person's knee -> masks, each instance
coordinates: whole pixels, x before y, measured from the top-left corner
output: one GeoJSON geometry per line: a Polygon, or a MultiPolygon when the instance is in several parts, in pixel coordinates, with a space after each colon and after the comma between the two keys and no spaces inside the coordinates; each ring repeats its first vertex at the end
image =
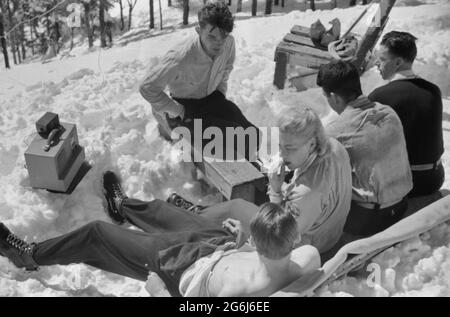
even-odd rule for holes
{"type": "Polygon", "coordinates": [[[236,198],[231,201],[232,203],[232,210],[237,210],[244,207],[248,202],[245,200],[241,198],[236,198]]]}
{"type": "Polygon", "coordinates": [[[102,236],[103,229],[107,226],[111,225],[101,220],[96,220],[94,221],[93,221],[88,224],[87,225],[90,237],[98,237],[102,236]]]}

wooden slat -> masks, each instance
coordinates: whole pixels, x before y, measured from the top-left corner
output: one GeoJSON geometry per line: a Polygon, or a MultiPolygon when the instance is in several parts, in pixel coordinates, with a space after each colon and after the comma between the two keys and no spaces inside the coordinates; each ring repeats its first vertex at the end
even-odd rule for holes
{"type": "Polygon", "coordinates": [[[319,49],[310,47],[308,46],[304,46],[292,43],[282,42],[281,41],[277,48],[277,50],[281,50],[289,52],[292,54],[306,55],[314,57],[318,59],[326,60],[327,61],[331,61],[332,59],[331,55],[326,51],[323,51],[319,49]]]}
{"type": "Polygon", "coordinates": [[[310,28],[298,25],[294,25],[291,29],[290,33],[296,34],[301,36],[305,36],[309,38],[310,36],[310,28]]]}
{"type": "Polygon", "coordinates": [[[289,53],[278,50],[276,52],[275,58],[276,66],[275,64],[274,82],[273,82],[275,86],[279,89],[283,89],[287,75],[287,64],[289,59],[288,54],[289,53]]]}
{"type": "Polygon", "coordinates": [[[381,0],[380,7],[380,25],[375,25],[368,28],[366,33],[361,41],[358,51],[356,55],[356,59],[355,64],[360,72],[360,73],[364,72],[366,66],[368,61],[368,57],[383,31],[384,28],[387,23],[389,13],[397,0],[381,0]]]}
{"type": "Polygon", "coordinates": [[[243,198],[249,200],[253,199],[250,197],[254,192],[255,182],[262,181],[265,176],[257,170],[253,165],[246,161],[244,162],[212,162],[204,160],[202,163],[196,163],[197,167],[204,173],[208,181],[218,189],[226,199],[243,198]]]}
{"type": "Polygon", "coordinates": [[[327,49],[319,47],[316,47],[308,35],[307,37],[305,36],[298,35],[296,34],[289,33],[285,35],[286,36],[282,39],[286,42],[294,43],[319,49],[323,51],[327,51],[327,49]]]}

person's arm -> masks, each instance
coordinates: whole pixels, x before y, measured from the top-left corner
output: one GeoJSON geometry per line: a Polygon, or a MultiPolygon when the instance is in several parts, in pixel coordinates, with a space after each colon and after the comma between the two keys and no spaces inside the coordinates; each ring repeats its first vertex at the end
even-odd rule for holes
{"type": "Polygon", "coordinates": [[[154,111],[160,113],[167,113],[171,117],[175,117],[179,116],[184,117],[184,107],[168,96],[164,91],[166,87],[176,76],[179,70],[181,62],[180,57],[173,51],[169,51],[169,53],[157,64],[152,67],[141,84],[139,90],[144,99],[146,99],[151,105],[154,111]]]}
{"type": "Polygon", "coordinates": [[[298,226],[298,230],[301,235],[307,232],[313,225],[322,213],[321,198],[321,193],[308,187],[304,185],[299,185],[292,191],[286,199],[286,208],[296,217],[298,226]]]}
{"type": "Polygon", "coordinates": [[[320,269],[321,265],[321,261],[319,251],[314,247],[310,245],[306,245],[298,248],[293,251],[291,255],[291,260],[295,263],[300,267],[300,276],[299,276],[287,286],[282,289],[271,295],[273,297],[294,297],[304,293],[306,287],[310,286],[312,282],[320,278],[324,273],[324,271],[320,269]]]}
{"type": "Polygon", "coordinates": [[[279,166],[273,171],[269,172],[268,177],[269,179],[268,194],[270,202],[276,204],[281,205],[284,199],[282,191],[282,186],[284,182],[286,172],[286,168],[284,163],[280,160],[279,166]]]}
{"type": "Polygon", "coordinates": [[[231,53],[227,61],[224,74],[223,75],[222,81],[220,83],[217,88],[224,96],[226,96],[228,85],[228,81],[230,74],[233,69],[233,67],[235,59],[235,42],[233,37],[232,39],[231,46],[230,51],[231,49],[231,53]]]}
{"type": "Polygon", "coordinates": [[[222,224],[223,228],[228,230],[229,231],[235,236],[236,236],[236,249],[237,249],[243,246],[248,239],[250,235],[249,233],[244,231],[242,224],[239,220],[229,218],[222,222],[222,224]]]}

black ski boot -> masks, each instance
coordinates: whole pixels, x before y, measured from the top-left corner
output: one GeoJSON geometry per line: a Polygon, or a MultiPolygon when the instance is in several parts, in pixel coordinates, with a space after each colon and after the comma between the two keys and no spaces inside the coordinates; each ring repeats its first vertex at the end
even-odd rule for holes
{"type": "Polygon", "coordinates": [[[119,224],[123,224],[126,220],[121,210],[123,199],[128,198],[123,191],[119,179],[115,173],[111,171],[106,171],[103,175],[103,193],[107,203],[107,212],[109,216],[115,223],[119,224]]]}
{"type": "Polygon", "coordinates": [[[39,269],[39,267],[36,263],[33,258],[33,252],[35,244],[30,244],[21,239],[12,233],[10,231],[3,223],[0,223],[0,255],[8,258],[16,267],[20,268],[24,268],[28,271],[35,271],[39,269]]]}
{"type": "Polygon", "coordinates": [[[206,206],[204,206],[196,205],[189,201],[185,199],[181,196],[175,193],[172,193],[167,200],[167,202],[178,207],[186,210],[191,212],[195,214],[202,210],[206,208],[206,206]]]}

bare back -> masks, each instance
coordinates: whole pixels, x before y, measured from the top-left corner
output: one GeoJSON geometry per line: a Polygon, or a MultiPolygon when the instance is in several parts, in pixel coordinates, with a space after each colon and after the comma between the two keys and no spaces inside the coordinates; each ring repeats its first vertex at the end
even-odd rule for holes
{"type": "Polygon", "coordinates": [[[257,252],[252,248],[248,246],[241,248],[239,252],[232,253],[223,257],[214,267],[207,287],[211,296],[247,296],[266,297],[281,289],[296,280],[303,274],[320,267],[320,257],[316,248],[308,245],[297,248],[291,253],[289,263],[284,268],[271,273],[267,269],[262,263],[257,252]]]}

